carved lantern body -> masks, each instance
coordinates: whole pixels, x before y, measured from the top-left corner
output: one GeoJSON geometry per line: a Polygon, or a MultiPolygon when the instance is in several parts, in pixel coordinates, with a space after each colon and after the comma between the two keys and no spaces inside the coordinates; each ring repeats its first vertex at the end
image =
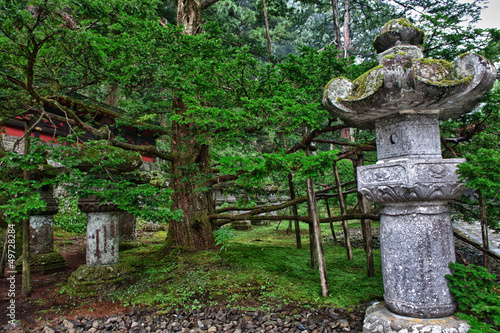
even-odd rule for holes
{"type": "Polygon", "coordinates": [[[333,115],[337,116],[350,126],[361,128],[375,128],[378,159],[376,164],[358,168],[358,190],[370,200],[381,204],[381,252],[386,306],[392,311],[403,316],[425,318],[437,318],[451,315],[456,308],[447,285],[446,274],[451,274],[447,264],[455,260],[453,235],[448,201],[461,195],[464,189],[456,174],[456,167],[464,159],[442,159],[439,130],[439,121],[459,116],[472,110],[477,104],[479,99],[493,84],[496,78],[496,70],[488,60],[476,54],[466,54],[455,60],[454,64],[439,60],[424,59],[420,45],[423,37],[423,32],[404,19],[390,21],[374,43],[378,52],[379,65],[353,82],[343,78],[333,79],[325,88],[323,103],[333,115]]]}

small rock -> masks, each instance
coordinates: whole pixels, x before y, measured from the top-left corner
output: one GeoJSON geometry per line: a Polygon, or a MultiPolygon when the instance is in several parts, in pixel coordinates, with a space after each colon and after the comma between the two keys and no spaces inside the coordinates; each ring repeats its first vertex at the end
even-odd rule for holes
{"type": "Polygon", "coordinates": [[[209,332],[213,333],[216,332],[217,332],[217,328],[213,326],[209,328],[208,331],[209,332]]]}

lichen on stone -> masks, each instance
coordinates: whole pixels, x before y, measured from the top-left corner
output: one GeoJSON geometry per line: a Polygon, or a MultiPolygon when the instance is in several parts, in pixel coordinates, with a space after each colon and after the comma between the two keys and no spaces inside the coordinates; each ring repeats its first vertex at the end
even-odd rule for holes
{"type": "Polygon", "coordinates": [[[351,95],[346,98],[346,100],[353,100],[362,99],[372,94],[382,86],[384,80],[383,71],[383,65],[378,65],[367,72],[363,74],[359,77],[353,82],[354,86],[351,95]]]}
{"type": "Polygon", "coordinates": [[[432,85],[439,86],[456,86],[462,84],[468,84],[472,78],[473,75],[461,78],[454,77],[453,68],[453,64],[445,60],[424,58],[414,61],[414,65],[416,78],[420,81],[425,82],[432,85]]]}
{"type": "Polygon", "coordinates": [[[385,31],[396,30],[403,27],[407,27],[415,28],[414,24],[409,21],[408,19],[404,18],[397,18],[399,19],[394,19],[389,21],[383,26],[382,30],[383,32],[385,28],[385,31]]]}

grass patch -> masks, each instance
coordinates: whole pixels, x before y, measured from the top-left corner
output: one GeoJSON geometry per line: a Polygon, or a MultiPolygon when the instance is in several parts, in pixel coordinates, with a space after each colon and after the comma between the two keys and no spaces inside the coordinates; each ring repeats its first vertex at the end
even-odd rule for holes
{"type": "MultiPolygon", "coordinates": [[[[213,305],[226,305],[243,308],[264,308],[279,304],[289,304],[317,306],[351,307],[363,302],[382,298],[383,290],[379,250],[374,251],[376,274],[375,278],[368,278],[366,274],[365,252],[361,249],[354,249],[354,261],[348,261],[345,248],[326,242],[324,247],[329,281],[330,296],[326,298],[321,297],[319,276],[317,271],[310,268],[308,239],[306,225],[300,225],[307,233],[302,235],[302,249],[295,248],[295,233],[286,233],[287,223],[282,223],[278,231],[275,223],[268,226],[254,226],[251,231],[234,231],[235,235],[222,261],[219,251],[201,251],[197,252],[168,248],[163,245],[166,233],[162,232],[155,233],[153,237],[144,241],[142,246],[120,252],[120,260],[138,268],[139,280],[126,290],[113,293],[112,298],[122,301],[127,305],[139,305],[156,306],[165,308],[184,307],[193,309],[213,305]]],[[[324,237],[330,237],[329,225],[325,224],[322,228],[324,237]]],[[[340,225],[336,224],[336,231],[340,231],[340,225]]]]}

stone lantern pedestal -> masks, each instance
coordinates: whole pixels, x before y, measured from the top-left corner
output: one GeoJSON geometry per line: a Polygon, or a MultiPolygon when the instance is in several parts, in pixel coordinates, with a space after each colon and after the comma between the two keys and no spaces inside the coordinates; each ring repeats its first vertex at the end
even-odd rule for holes
{"type": "MultiPolygon", "coordinates": [[[[46,210],[37,212],[30,216],[30,263],[31,271],[40,271],[44,272],[52,270],[66,267],[66,261],[58,252],[54,250],[53,231],[53,217],[58,211],[58,200],[53,197],[52,189],[41,192],[42,199],[47,203],[46,210]]],[[[19,265],[22,265],[19,260],[19,265]]]]}
{"type": "Polygon", "coordinates": [[[368,309],[363,332],[468,332],[469,326],[451,316],[456,308],[445,275],[450,274],[449,263],[455,261],[454,241],[448,202],[460,196],[464,189],[456,174],[456,167],[465,159],[442,159],[438,122],[470,112],[478,103],[480,97],[490,89],[496,78],[496,70],[488,60],[476,54],[467,54],[457,58],[453,64],[440,60],[424,59],[422,51],[423,31],[416,28],[405,18],[387,22],[374,43],[378,53],[379,65],[352,82],[344,78],[332,79],[325,89],[323,102],[330,112],[352,127],[375,128],[378,160],[377,164],[359,167],[357,171],[358,189],[369,200],[381,204],[380,235],[385,304],[379,303],[368,309]]]}
{"type": "Polygon", "coordinates": [[[80,209],[87,214],[87,241],[86,264],[79,267],[70,277],[68,281],[68,285],[70,292],[74,292],[80,295],[113,291],[129,284],[133,281],[132,269],[129,265],[118,262],[119,258],[119,221],[120,211],[113,204],[100,204],[92,198],[88,199],[80,199],[78,205],[80,209]]]}

